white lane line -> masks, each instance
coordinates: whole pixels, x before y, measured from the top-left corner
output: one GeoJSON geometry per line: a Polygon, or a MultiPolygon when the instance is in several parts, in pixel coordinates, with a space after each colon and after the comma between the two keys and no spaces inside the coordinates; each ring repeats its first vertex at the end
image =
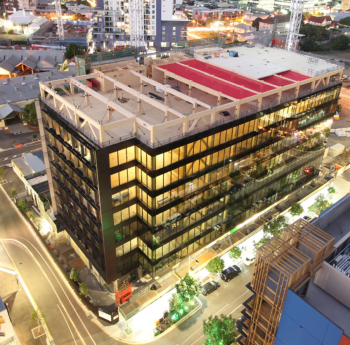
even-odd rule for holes
{"type": "Polygon", "coordinates": [[[70,332],[75,343],[77,345],[77,343],[73,334],[73,332],[72,332],[67,320],[58,303],[57,305],[59,309],[62,314],[62,315],[64,318],[68,328],[69,328],[70,332]]]}
{"type": "Polygon", "coordinates": [[[227,315],[230,315],[243,305],[244,304],[241,304],[230,313],[227,315]]]}

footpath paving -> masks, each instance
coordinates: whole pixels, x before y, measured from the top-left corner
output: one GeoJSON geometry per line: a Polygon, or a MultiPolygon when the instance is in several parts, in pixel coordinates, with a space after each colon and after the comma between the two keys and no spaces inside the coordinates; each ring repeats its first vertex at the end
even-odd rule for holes
{"type": "Polygon", "coordinates": [[[34,340],[34,338],[31,330],[38,325],[30,320],[31,314],[34,309],[26,292],[20,281],[17,282],[16,276],[10,273],[5,272],[5,270],[15,271],[15,270],[1,243],[0,244],[0,295],[3,301],[7,306],[12,323],[21,344],[42,345],[46,344],[46,336],[44,335],[34,340]]]}

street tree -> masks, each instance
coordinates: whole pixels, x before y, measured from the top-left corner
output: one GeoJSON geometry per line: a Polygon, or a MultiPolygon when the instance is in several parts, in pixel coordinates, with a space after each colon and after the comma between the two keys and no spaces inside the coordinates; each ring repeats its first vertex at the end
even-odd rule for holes
{"type": "Polygon", "coordinates": [[[22,112],[23,120],[27,123],[32,123],[36,125],[37,123],[37,115],[34,101],[25,106],[23,109],[23,114],[22,112]]]}
{"type": "Polygon", "coordinates": [[[291,209],[290,208],[290,213],[292,216],[293,217],[300,216],[304,211],[304,210],[303,206],[298,203],[293,203],[291,209]]]}
{"type": "Polygon", "coordinates": [[[70,59],[78,55],[80,55],[83,53],[84,49],[85,48],[74,43],[69,43],[66,49],[66,54],[65,52],[66,59],[70,59]]]}
{"type": "Polygon", "coordinates": [[[2,167],[0,170],[0,180],[4,179],[3,178],[4,173],[4,169],[2,167]]]}
{"type": "Polygon", "coordinates": [[[205,345],[231,345],[235,339],[239,335],[235,331],[235,326],[236,320],[232,318],[232,315],[227,316],[221,313],[220,317],[216,316],[211,316],[206,320],[203,321],[203,332],[207,337],[205,340],[205,345]]]}
{"type": "Polygon", "coordinates": [[[242,254],[242,250],[238,247],[233,247],[229,252],[229,257],[233,259],[240,259],[242,254]]]}
{"type": "Polygon", "coordinates": [[[255,27],[257,30],[258,32],[259,30],[259,25],[260,21],[264,20],[263,19],[259,17],[258,17],[252,22],[251,26],[255,27]]]}
{"type": "Polygon", "coordinates": [[[264,237],[267,238],[271,238],[275,236],[280,236],[281,234],[283,229],[289,225],[288,217],[284,216],[279,216],[279,217],[275,219],[264,225],[263,229],[264,237]]]}
{"type": "Polygon", "coordinates": [[[199,279],[193,277],[187,273],[186,273],[185,277],[177,284],[176,285],[176,291],[180,299],[183,303],[188,303],[195,297],[199,296],[199,293],[200,295],[202,289],[202,285],[199,279]]]}
{"type": "Polygon", "coordinates": [[[315,202],[309,208],[310,211],[314,212],[318,215],[325,211],[328,208],[333,204],[321,193],[315,198],[315,202]]]}
{"type": "Polygon", "coordinates": [[[225,264],[224,265],[224,260],[219,257],[216,257],[209,261],[209,262],[206,267],[209,273],[213,273],[213,274],[221,272],[224,268],[225,264]]]}
{"type": "Polygon", "coordinates": [[[24,212],[28,212],[28,207],[25,201],[23,200],[18,202],[18,207],[24,212]]]}
{"type": "Polygon", "coordinates": [[[17,196],[17,192],[15,188],[12,188],[11,191],[11,196],[14,198],[18,197],[17,196]]]}
{"type": "Polygon", "coordinates": [[[348,36],[344,35],[340,35],[340,36],[335,37],[332,42],[332,48],[339,50],[344,50],[348,48],[349,48],[350,39],[348,36]]]}
{"type": "Polygon", "coordinates": [[[45,319],[45,317],[44,315],[38,307],[35,311],[34,309],[32,313],[31,312],[31,316],[30,320],[33,322],[36,322],[38,325],[39,326],[43,324],[45,319]]]}
{"type": "Polygon", "coordinates": [[[339,20],[339,24],[344,24],[342,25],[350,26],[350,16],[343,18],[339,20]]]}
{"type": "Polygon", "coordinates": [[[327,190],[328,192],[328,196],[330,200],[333,198],[334,194],[336,191],[337,190],[333,187],[329,187],[327,190]]]}
{"type": "Polygon", "coordinates": [[[70,279],[77,283],[78,283],[79,279],[79,275],[80,275],[78,271],[74,268],[73,267],[70,273],[70,279]]]}
{"type": "Polygon", "coordinates": [[[85,296],[87,296],[89,292],[89,288],[87,287],[86,283],[80,283],[79,285],[80,291],[80,295],[85,296]]]}
{"type": "Polygon", "coordinates": [[[183,303],[178,294],[174,293],[169,300],[169,309],[170,313],[174,311],[176,311],[182,308],[183,307],[183,303]]]}

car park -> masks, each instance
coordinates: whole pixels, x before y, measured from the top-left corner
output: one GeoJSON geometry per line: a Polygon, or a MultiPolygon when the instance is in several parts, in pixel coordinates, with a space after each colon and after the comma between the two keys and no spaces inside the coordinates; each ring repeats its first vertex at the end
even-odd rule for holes
{"type": "Polygon", "coordinates": [[[239,266],[235,265],[233,265],[223,270],[220,275],[221,279],[225,281],[226,282],[228,282],[237,276],[241,272],[241,268],[239,266]]]}
{"type": "Polygon", "coordinates": [[[203,285],[202,289],[202,293],[205,297],[206,296],[218,289],[220,286],[220,285],[217,281],[213,280],[203,285]]]}
{"type": "Polygon", "coordinates": [[[250,177],[246,179],[243,181],[243,186],[245,187],[253,183],[254,181],[254,179],[250,177]]]}

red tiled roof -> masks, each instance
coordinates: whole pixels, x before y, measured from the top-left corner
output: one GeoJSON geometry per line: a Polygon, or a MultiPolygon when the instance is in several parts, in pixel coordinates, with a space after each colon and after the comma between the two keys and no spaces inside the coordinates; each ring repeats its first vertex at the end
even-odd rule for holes
{"type": "Polygon", "coordinates": [[[330,16],[320,16],[322,17],[311,16],[308,21],[309,22],[311,22],[321,24],[325,21],[329,22],[333,21],[332,20],[330,16]]]}
{"type": "Polygon", "coordinates": [[[274,24],[275,19],[277,19],[277,22],[280,23],[285,23],[290,22],[290,15],[287,15],[283,16],[276,16],[272,17],[270,16],[267,18],[262,20],[261,23],[270,24],[274,24]]]}

